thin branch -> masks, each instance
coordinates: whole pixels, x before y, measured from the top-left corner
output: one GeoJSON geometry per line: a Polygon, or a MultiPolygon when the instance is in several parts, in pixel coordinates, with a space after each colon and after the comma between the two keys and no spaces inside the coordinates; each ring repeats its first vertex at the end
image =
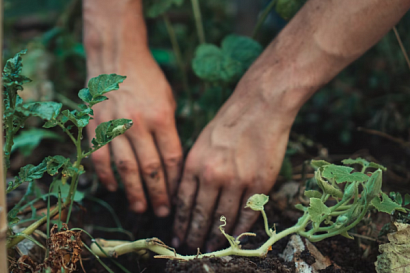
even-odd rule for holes
{"type": "Polygon", "coordinates": [[[409,67],[410,70],[410,60],[405,49],[399,34],[396,27],[393,27],[393,31],[394,31],[396,37],[401,49],[405,59],[409,67]]]}

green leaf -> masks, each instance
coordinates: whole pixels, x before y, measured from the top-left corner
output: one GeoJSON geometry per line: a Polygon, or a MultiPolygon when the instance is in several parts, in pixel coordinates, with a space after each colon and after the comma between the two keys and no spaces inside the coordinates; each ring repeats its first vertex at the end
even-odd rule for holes
{"type": "Polygon", "coordinates": [[[395,199],[394,200],[395,202],[401,206],[403,202],[402,195],[398,192],[395,199]]]}
{"type": "Polygon", "coordinates": [[[195,56],[192,62],[192,66],[195,73],[198,77],[209,82],[220,83],[230,83],[240,78],[252,63],[260,54],[262,52],[262,48],[260,44],[248,37],[233,35],[229,35],[222,41],[221,48],[211,44],[201,44],[196,50],[195,56]]]}
{"type": "Polygon", "coordinates": [[[90,118],[91,118],[90,115],[85,112],[86,110],[79,112],[76,110],[71,111],[67,110],[63,110],[65,111],[62,111],[62,115],[75,124],[77,127],[82,128],[88,125],[90,118]]]}
{"type": "Polygon", "coordinates": [[[306,0],[277,0],[276,6],[275,7],[276,11],[282,18],[286,20],[290,20],[298,11],[301,7],[305,4],[306,0]]]}
{"type": "Polygon", "coordinates": [[[318,198],[310,198],[310,206],[307,210],[310,216],[312,221],[318,223],[319,225],[321,221],[320,221],[323,216],[326,216],[330,214],[331,212],[329,208],[318,198]]]}
{"type": "Polygon", "coordinates": [[[312,190],[306,190],[304,193],[305,196],[309,198],[320,198],[322,197],[322,193],[318,192],[320,191],[312,190]]]}
{"type": "Polygon", "coordinates": [[[123,76],[115,74],[102,74],[97,77],[91,78],[88,83],[88,88],[81,89],[78,94],[79,98],[90,105],[90,107],[98,103],[108,99],[107,97],[103,96],[104,94],[114,90],[119,90],[119,84],[123,82],[126,77],[127,76],[123,76]]]}
{"type": "Polygon", "coordinates": [[[19,90],[23,90],[22,85],[25,83],[31,82],[31,80],[25,76],[21,75],[22,69],[23,68],[22,59],[21,55],[22,55],[26,54],[27,50],[22,50],[13,57],[6,61],[5,68],[4,66],[2,77],[3,84],[6,88],[10,88],[16,91],[19,90]]]}
{"type": "Polygon", "coordinates": [[[321,167],[332,164],[324,160],[311,160],[310,165],[316,170],[321,167]]]}
{"type": "Polygon", "coordinates": [[[322,174],[321,172],[323,168],[319,168],[319,169],[315,171],[315,178],[318,185],[322,190],[324,193],[332,195],[332,196],[337,198],[341,198],[343,197],[343,193],[340,188],[336,187],[332,185],[327,181],[322,178],[322,174]]]}
{"type": "Polygon", "coordinates": [[[61,168],[65,168],[71,165],[70,160],[70,159],[64,157],[59,155],[55,155],[57,156],[50,156],[46,158],[47,164],[47,165],[46,169],[48,174],[52,176],[56,174],[58,174],[59,169],[61,168]]]}
{"type": "Polygon", "coordinates": [[[261,211],[264,209],[264,205],[269,201],[269,196],[268,196],[264,194],[255,194],[251,196],[247,201],[245,208],[249,208],[248,207],[255,211],[261,211]]]}
{"type": "Polygon", "coordinates": [[[296,203],[295,208],[302,211],[306,211],[308,209],[306,207],[301,204],[297,204],[296,203]]]}
{"type": "Polygon", "coordinates": [[[20,153],[24,156],[29,156],[32,152],[40,143],[44,139],[52,139],[62,141],[61,136],[54,132],[47,130],[36,128],[31,128],[33,129],[26,130],[22,132],[14,138],[14,143],[12,147],[11,152],[13,152],[18,149],[20,153]]]}
{"type": "Polygon", "coordinates": [[[155,18],[165,13],[173,6],[181,6],[184,0],[144,0],[143,4],[144,8],[144,12],[147,18],[155,18]]]}
{"type": "Polygon", "coordinates": [[[334,180],[338,183],[349,182],[363,182],[368,180],[369,178],[367,175],[359,172],[351,173],[354,169],[350,167],[334,165],[333,164],[331,165],[327,165],[323,167],[323,171],[322,175],[324,178],[331,179],[336,179],[334,180]]]}
{"type": "MultiPolygon", "coordinates": [[[[70,185],[61,183],[61,181],[58,181],[53,187],[53,188],[50,194],[55,197],[58,198],[58,189],[60,186],[61,194],[61,198],[64,200],[68,197],[70,189],[70,185]]],[[[84,198],[85,193],[78,191],[76,191],[74,195],[73,201],[78,202],[82,201],[84,198]]]]}
{"type": "Polygon", "coordinates": [[[26,103],[18,106],[17,105],[15,111],[26,117],[34,116],[39,117],[43,119],[48,121],[57,118],[60,112],[62,107],[62,103],[50,102],[33,102],[31,103],[26,103]]]}
{"type": "Polygon", "coordinates": [[[382,181],[382,172],[379,168],[378,170],[374,172],[366,183],[364,189],[365,198],[369,203],[375,197],[380,195],[381,191],[382,181]]]}
{"type": "Polygon", "coordinates": [[[372,162],[370,162],[368,166],[368,168],[373,168],[380,169],[384,171],[387,171],[387,168],[379,164],[372,162]]]}
{"type": "Polygon", "coordinates": [[[104,122],[98,125],[95,131],[96,135],[92,142],[95,146],[102,146],[106,144],[111,141],[115,137],[124,133],[132,126],[132,120],[126,119],[116,119],[118,120],[107,121],[109,122],[104,122]]]}
{"type": "Polygon", "coordinates": [[[406,212],[406,210],[402,207],[392,200],[390,198],[388,195],[382,192],[382,195],[383,201],[381,201],[380,197],[373,198],[373,199],[371,202],[371,203],[378,211],[383,212],[390,214],[395,210],[406,212]]]}
{"type": "Polygon", "coordinates": [[[404,206],[408,206],[406,205],[410,204],[410,194],[407,194],[406,192],[404,199],[403,207],[404,206]]]}
{"type": "Polygon", "coordinates": [[[349,165],[358,164],[364,167],[367,167],[369,164],[369,162],[364,159],[363,159],[359,157],[360,158],[352,159],[348,159],[342,160],[342,163],[345,165],[349,165]]]}
{"type": "Polygon", "coordinates": [[[33,180],[41,178],[46,171],[47,169],[47,161],[45,158],[39,165],[35,166],[31,164],[29,164],[21,168],[19,172],[18,176],[15,177],[14,181],[11,181],[8,183],[7,192],[8,193],[15,189],[23,183],[26,182],[32,182],[33,180]]]}

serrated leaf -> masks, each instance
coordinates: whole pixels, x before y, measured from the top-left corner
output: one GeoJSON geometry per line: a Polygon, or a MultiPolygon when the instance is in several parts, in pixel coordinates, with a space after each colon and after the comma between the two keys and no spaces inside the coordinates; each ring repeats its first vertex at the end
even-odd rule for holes
{"type": "Polygon", "coordinates": [[[380,169],[384,171],[387,171],[387,168],[379,164],[372,162],[370,162],[368,166],[368,168],[373,168],[380,169]]]}
{"type": "Polygon", "coordinates": [[[239,79],[252,63],[260,54],[262,51],[260,44],[248,37],[233,35],[229,35],[221,42],[221,48],[211,44],[201,44],[196,50],[195,56],[192,62],[192,66],[195,73],[199,78],[207,81],[216,83],[220,82],[225,83],[230,83],[239,79]]]}
{"type": "Polygon", "coordinates": [[[26,54],[27,50],[22,50],[14,56],[14,57],[7,60],[5,66],[3,70],[2,78],[3,84],[6,88],[10,88],[14,90],[15,91],[19,90],[23,90],[22,85],[25,83],[31,82],[31,80],[23,75],[21,75],[22,70],[23,66],[22,61],[22,55],[26,54]]]}
{"type": "Polygon", "coordinates": [[[395,210],[406,212],[406,210],[402,207],[392,200],[390,198],[387,194],[383,193],[381,194],[383,199],[381,202],[380,196],[372,199],[371,203],[378,211],[383,212],[390,214],[395,210]]]}
{"type": "Polygon", "coordinates": [[[275,8],[276,12],[284,19],[286,20],[290,20],[298,11],[301,7],[305,4],[306,0],[277,0],[277,2],[275,8]]]}
{"type": "Polygon", "coordinates": [[[24,156],[30,155],[33,150],[38,146],[43,139],[51,139],[58,140],[62,141],[61,136],[58,134],[52,131],[36,128],[31,128],[33,129],[26,130],[22,132],[14,138],[14,143],[12,147],[11,152],[13,152],[18,149],[20,153],[24,156]]]}
{"type": "Polygon", "coordinates": [[[251,196],[247,201],[245,208],[249,208],[248,207],[255,211],[261,211],[264,209],[264,205],[269,201],[269,196],[268,196],[264,194],[255,194],[251,196]]]}
{"type": "Polygon", "coordinates": [[[96,135],[94,139],[92,140],[92,144],[95,146],[104,145],[111,141],[115,137],[124,133],[132,126],[132,120],[126,119],[116,119],[118,120],[107,121],[109,122],[104,122],[98,125],[95,131],[96,135]]]}
{"type": "Polygon", "coordinates": [[[310,198],[310,206],[307,210],[307,211],[311,217],[311,220],[319,224],[321,222],[320,219],[324,216],[329,215],[331,212],[329,208],[318,198],[310,198]]]}
{"type": "Polygon", "coordinates": [[[410,195],[406,193],[404,199],[403,207],[404,206],[408,206],[406,205],[410,204],[410,195]]]}
{"type": "Polygon", "coordinates": [[[32,182],[33,180],[41,178],[46,171],[47,169],[47,162],[45,158],[39,165],[35,166],[31,164],[29,164],[21,168],[18,174],[14,179],[15,180],[8,183],[7,192],[8,193],[12,191],[25,182],[32,182]]]}
{"type": "Polygon", "coordinates": [[[90,108],[91,107],[96,104],[108,99],[104,94],[114,90],[119,90],[119,84],[123,82],[126,77],[127,76],[123,76],[115,74],[102,74],[97,77],[91,78],[88,83],[88,87],[80,90],[78,95],[80,99],[89,104],[90,108]]]}
{"type": "Polygon", "coordinates": [[[39,117],[43,119],[48,121],[57,118],[60,112],[62,107],[62,103],[50,102],[33,102],[31,103],[26,103],[18,106],[17,105],[15,111],[27,117],[34,116],[39,117]]]}
{"type": "Polygon", "coordinates": [[[333,165],[327,165],[323,167],[322,177],[329,179],[334,179],[337,183],[350,182],[363,182],[368,180],[369,178],[366,174],[360,173],[359,172],[351,173],[353,170],[353,168],[345,166],[333,165]]]}
{"type": "Polygon", "coordinates": [[[306,190],[304,193],[304,195],[308,198],[320,198],[322,197],[322,193],[318,192],[320,191],[312,190],[306,190]]]}
{"type": "Polygon", "coordinates": [[[342,160],[342,163],[345,165],[349,165],[358,164],[364,167],[367,167],[369,164],[369,162],[364,159],[363,159],[359,157],[360,158],[352,159],[348,159],[342,160]]]}
{"type": "Polygon", "coordinates": [[[311,160],[310,165],[316,170],[321,167],[332,164],[324,160],[311,160]]]}
{"type": "Polygon", "coordinates": [[[147,18],[155,18],[165,13],[173,6],[181,6],[184,0],[144,0],[144,12],[147,18]]]}
{"type": "MultiPolygon", "coordinates": [[[[79,112],[76,110],[71,111],[67,110],[63,110],[61,114],[76,125],[77,127],[82,128],[88,125],[90,119],[90,115],[87,112],[89,111],[85,110],[79,112]]],[[[62,120],[63,123],[66,123],[64,122],[66,121],[62,120]]]]}

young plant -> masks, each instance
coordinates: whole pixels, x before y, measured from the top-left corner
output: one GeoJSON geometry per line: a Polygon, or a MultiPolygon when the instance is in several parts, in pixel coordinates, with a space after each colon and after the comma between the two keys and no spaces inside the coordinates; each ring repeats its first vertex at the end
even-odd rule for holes
{"type": "Polygon", "coordinates": [[[405,212],[404,208],[390,199],[390,197],[381,191],[382,183],[382,171],[387,168],[375,163],[370,163],[362,158],[342,160],[344,166],[331,164],[322,160],[312,160],[311,165],[316,169],[314,180],[319,190],[305,190],[305,195],[309,200],[309,206],[298,205],[295,207],[304,213],[295,225],[279,233],[269,227],[268,221],[263,207],[268,201],[269,197],[263,194],[256,194],[248,199],[246,206],[255,211],[261,211],[264,218],[265,229],[269,239],[257,249],[242,249],[239,238],[243,236],[256,236],[252,233],[244,233],[235,238],[225,233],[223,228],[227,222],[223,215],[220,220],[224,223],[220,227],[221,232],[227,239],[230,245],[228,248],[210,253],[185,256],[178,254],[172,249],[156,238],[138,240],[133,242],[97,240],[91,247],[95,253],[103,257],[116,257],[123,254],[148,249],[158,254],[157,258],[165,258],[186,260],[205,257],[220,257],[230,255],[264,257],[274,243],[288,235],[295,233],[306,238],[312,242],[316,242],[339,234],[348,238],[353,239],[347,232],[358,224],[366,214],[372,208],[389,214],[396,210],[405,212]],[[361,165],[361,171],[355,173],[353,168],[347,165],[361,165]],[[377,169],[368,173],[367,169],[377,169]],[[343,183],[345,184],[344,189],[339,186],[343,183]]]}
{"type": "MultiPolygon", "coordinates": [[[[42,102],[24,103],[17,91],[23,91],[23,84],[31,80],[21,74],[22,70],[22,55],[26,54],[25,50],[18,53],[12,58],[7,61],[3,73],[4,98],[3,103],[4,110],[3,121],[5,138],[4,153],[5,158],[4,171],[5,177],[10,164],[10,156],[17,132],[24,127],[24,122],[31,117],[38,117],[45,120],[44,128],[61,127],[64,133],[66,133],[76,148],[76,157],[74,162],[60,155],[46,157],[41,163],[36,166],[30,164],[21,168],[18,174],[7,186],[7,193],[11,192],[25,182],[29,183],[27,191],[23,197],[9,212],[7,217],[9,228],[7,240],[7,249],[14,247],[46,222],[49,224],[51,218],[60,213],[62,209],[68,208],[68,214],[66,222],[68,223],[76,193],[79,175],[85,172],[81,164],[82,160],[111,141],[115,137],[122,134],[133,125],[130,119],[119,119],[101,123],[97,127],[95,131],[96,135],[91,141],[92,145],[89,150],[83,151],[81,144],[83,137],[83,130],[93,115],[93,106],[108,99],[104,94],[117,89],[126,77],[114,74],[100,76],[90,79],[88,87],[80,90],[78,96],[85,103],[78,106],[80,110],[62,110],[62,104],[54,102],[42,102]],[[37,201],[51,195],[61,196],[65,190],[64,203],[59,197],[59,205],[48,212],[46,216],[36,219],[35,209],[32,205],[37,201]],[[18,234],[13,234],[11,227],[21,220],[16,216],[22,209],[31,206],[33,211],[31,220],[36,221],[18,234]],[[35,185],[34,181],[41,178],[46,173],[55,177],[53,184],[54,190],[47,194],[41,195],[35,185]],[[32,201],[28,202],[31,196],[37,197],[32,201]],[[66,185],[68,180],[72,180],[70,186],[66,185]]],[[[58,227],[62,227],[61,220],[58,227]]]]}

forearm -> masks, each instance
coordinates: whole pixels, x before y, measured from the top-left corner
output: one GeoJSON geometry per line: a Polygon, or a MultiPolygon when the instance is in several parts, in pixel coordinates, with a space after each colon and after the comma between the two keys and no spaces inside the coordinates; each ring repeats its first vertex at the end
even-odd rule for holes
{"type": "Polygon", "coordinates": [[[83,0],[84,42],[87,55],[87,67],[100,67],[101,73],[105,73],[118,70],[118,64],[121,59],[133,59],[137,58],[141,60],[141,57],[149,55],[146,26],[144,20],[142,5],[142,0],[120,0],[116,1],[108,0],[83,0]]]}
{"type": "Polygon", "coordinates": [[[329,81],[350,63],[356,59],[383,37],[400,19],[410,7],[410,0],[326,0],[310,0],[274,40],[260,57],[252,66],[245,77],[252,82],[258,82],[260,91],[266,100],[276,100],[280,106],[282,110],[295,115],[307,99],[320,87],[329,81]]]}

